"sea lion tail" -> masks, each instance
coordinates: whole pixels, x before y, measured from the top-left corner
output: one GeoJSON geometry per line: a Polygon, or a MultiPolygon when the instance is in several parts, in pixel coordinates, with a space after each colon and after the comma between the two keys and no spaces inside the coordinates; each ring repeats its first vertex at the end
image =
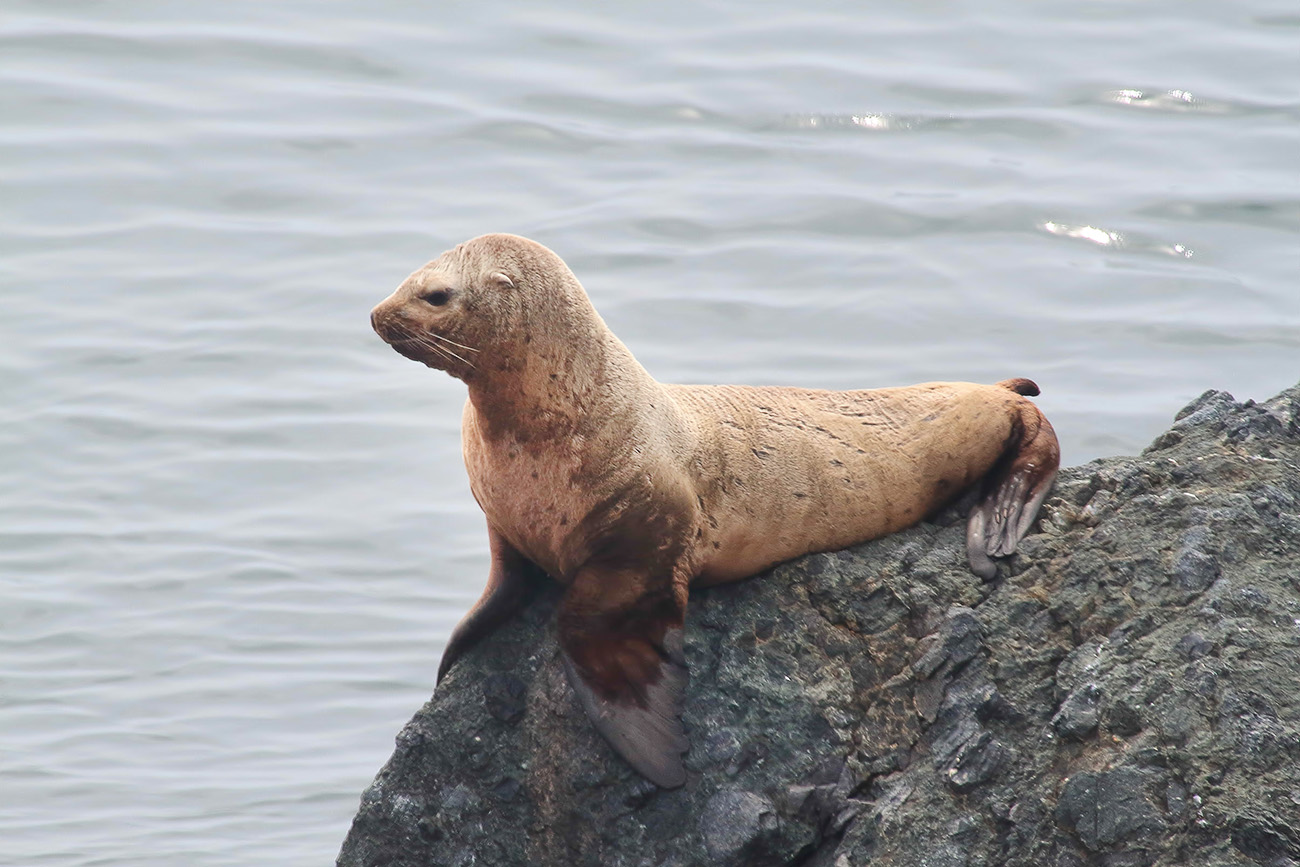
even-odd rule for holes
{"type": "Polygon", "coordinates": [[[1039,388],[1035,382],[1026,378],[1013,378],[998,382],[996,385],[1010,390],[1023,396],[1037,396],[1041,393],[1039,388]]]}
{"type": "MultiPolygon", "coordinates": [[[[1059,444],[1051,425],[1035,405],[1027,401],[1018,401],[1014,409],[1013,430],[1004,454],[987,475],[981,486],[979,502],[971,509],[967,529],[967,554],[972,570],[987,580],[996,576],[996,566],[992,558],[1007,556],[1015,552],[1018,542],[1029,530],[1056,477],[1060,460],[1059,444]]],[[[1037,387],[1028,380],[1009,380],[1016,383],[1028,383],[1037,394],[1037,387]]]]}

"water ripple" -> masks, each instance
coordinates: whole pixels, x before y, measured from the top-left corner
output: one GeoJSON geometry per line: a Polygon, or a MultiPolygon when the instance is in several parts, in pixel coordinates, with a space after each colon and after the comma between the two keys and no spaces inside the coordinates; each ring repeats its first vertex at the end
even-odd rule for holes
{"type": "Polygon", "coordinates": [[[1292,118],[1300,116],[1300,109],[1294,104],[1271,105],[1244,100],[1207,97],[1184,89],[1148,90],[1133,88],[1121,88],[1104,92],[1096,97],[1096,101],[1103,104],[1119,106],[1160,114],[1194,114],[1216,116],[1278,115],[1292,118]]]}
{"type": "Polygon", "coordinates": [[[894,113],[862,113],[858,114],[795,114],[767,124],[760,124],[758,128],[818,131],[835,131],[873,133],[948,133],[984,136],[1003,135],[1036,140],[1057,138],[1065,134],[1063,126],[1058,123],[1012,115],[966,116],[952,115],[914,115],[894,113]]]}
{"type": "Polygon", "coordinates": [[[1272,228],[1287,231],[1300,231],[1300,199],[1275,198],[1271,199],[1256,199],[1195,201],[1191,200],[1169,201],[1152,204],[1140,210],[1143,215],[1174,221],[1194,223],[1232,223],[1272,228]]]}

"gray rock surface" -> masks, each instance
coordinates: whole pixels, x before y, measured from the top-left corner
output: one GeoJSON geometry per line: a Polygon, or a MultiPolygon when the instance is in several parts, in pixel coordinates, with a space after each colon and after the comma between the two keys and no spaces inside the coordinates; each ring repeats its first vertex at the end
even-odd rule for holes
{"type": "Polygon", "coordinates": [[[992,582],[982,582],[965,567],[962,523],[954,515],[851,550],[802,558],[749,581],[693,594],[685,647],[692,675],[684,717],[692,742],[685,787],[661,792],[616,758],[587,722],[562,672],[551,620],[558,593],[548,587],[525,613],[465,658],[399,735],[395,753],[367,791],[338,861],[346,867],[438,865],[663,865],[918,865],[962,867],[981,865],[1299,865],[1300,848],[1300,385],[1263,404],[1239,403],[1222,391],[1203,394],[1140,457],[1104,459],[1063,471],[1035,532],[992,582]]]}

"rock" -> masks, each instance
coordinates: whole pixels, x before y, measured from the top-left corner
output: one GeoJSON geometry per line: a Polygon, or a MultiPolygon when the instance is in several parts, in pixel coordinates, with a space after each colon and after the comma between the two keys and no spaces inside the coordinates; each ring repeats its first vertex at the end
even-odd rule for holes
{"type": "Polygon", "coordinates": [[[945,775],[949,784],[955,792],[966,793],[993,778],[1006,762],[1008,757],[1008,750],[985,730],[963,743],[945,770],[945,775]]]}
{"type": "Polygon", "coordinates": [[[1210,527],[1199,525],[1190,529],[1184,534],[1182,546],[1176,554],[1173,565],[1173,575],[1175,583],[1180,589],[1194,593],[1198,593],[1206,589],[1219,577],[1220,569],[1217,559],[1205,550],[1210,540],[1210,527]]]}
{"type": "Polygon", "coordinates": [[[498,673],[487,676],[483,682],[484,705],[495,719],[510,723],[516,722],[523,716],[526,706],[524,701],[527,685],[519,678],[509,674],[498,673]]]}
{"type": "Polygon", "coordinates": [[[699,829],[712,863],[719,865],[744,865],[750,862],[751,854],[760,848],[762,837],[776,830],[779,822],[775,808],[767,798],[751,792],[731,790],[722,790],[715,793],[708,801],[700,818],[699,829]]]}
{"type": "Polygon", "coordinates": [[[1163,822],[1144,793],[1145,781],[1142,773],[1131,767],[1097,773],[1082,772],[1071,777],[1066,781],[1058,802],[1058,815],[1063,825],[1074,830],[1086,848],[1095,852],[1137,834],[1153,835],[1163,829],[1163,822]]]}
{"type": "Polygon", "coordinates": [[[802,558],[749,581],[693,593],[685,649],[692,674],[684,718],[691,737],[687,785],[665,792],[642,780],[608,749],[579,709],[559,663],[552,626],[556,588],[465,657],[398,737],[394,755],[366,792],[337,863],[350,867],[456,864],[673,866],[724,864],[853,867],[857,865],[1300,865],[1300,462],[1300,460],[1300,386],[1260,405],[1207,391],[1140,457],[1103,459],[1063,471],[1039,524],[998,580],[985,584],[965,567],[962,523],[948,516],[857,548],[802,558]]]}
{"type": "Polygon", "coordinates": [[[1103,691],[1094,683],[1088,683],[1071,693],[1052,720],[1052,724],[1061,734],[1082,740],[1095,730],[1098,724],[1100,703],[1103,691]]]}

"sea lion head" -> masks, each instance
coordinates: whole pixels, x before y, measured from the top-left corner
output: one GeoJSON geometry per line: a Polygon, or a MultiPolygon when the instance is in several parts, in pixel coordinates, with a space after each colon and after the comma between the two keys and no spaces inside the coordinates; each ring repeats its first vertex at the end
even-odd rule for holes
{"type": "Polygon", "coordinates": [[[579,282],[562,260],[546,247],[524,238],[503,233],[480,236],[449,250],[410,275],[393,293],[370,312],[373,330],[400,354],[469,382],[485,370],[508,370],[523,353],[519,348],[537,341],[530,351],[541,349],[547,336],[558,337],[559,326],[580,308],[591,309],[579,282]]]}

